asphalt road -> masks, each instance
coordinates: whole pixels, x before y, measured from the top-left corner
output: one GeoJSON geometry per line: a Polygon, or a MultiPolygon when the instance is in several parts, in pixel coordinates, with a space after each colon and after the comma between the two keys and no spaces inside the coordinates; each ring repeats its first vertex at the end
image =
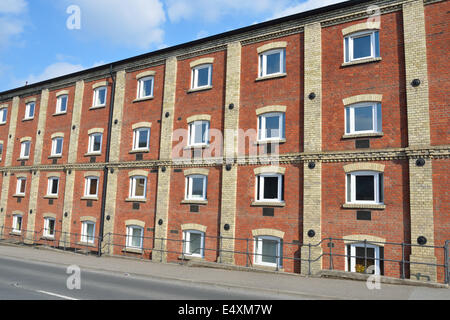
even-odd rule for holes
{"type": "Polygon", "coordinates": [[[256,300],[279,299],[300,299],[300,296],[256,292],[238,288],[230,288],[204,284],[195,284],[181,281],[161,279],[102,271],[97,271],[82,269],[80,275],[81,289],[68,290],[66,283],[68,278],[71,274],[66,273],[68,266],[26,261],[17,259],[0,257],[0,300],[90,300],[94,299],[99,300],[131,299],[136,300],[148,299],[153,300],[199,300],[256,300]]]}

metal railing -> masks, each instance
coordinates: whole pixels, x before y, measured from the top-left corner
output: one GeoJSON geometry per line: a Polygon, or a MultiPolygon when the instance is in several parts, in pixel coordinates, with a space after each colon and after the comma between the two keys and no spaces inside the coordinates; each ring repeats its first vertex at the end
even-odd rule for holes
{"type": "Polygon", "coordinates": [[[0,240],[33,245],[42,245],[63,250],[68,250],[79,253],[99,255],[98,244],[100,240],[102,252],[109,255],[115,255],[126,256],[143,259],[151,259],[154,254],[160,255],[158,260],[162,263],[164,254],[167,261],[181,263],[198,258],[204,261],[221,264],[230,262],[225,258],[232,256],[236,265],[252,268],[269,267],[273,270],[278,271],[287,267],[294,272],[312,275],[313,263],[320,263],[320,269],[350,271],[368,274],[371,266],[378,266],[377,274],[392,276],[405,279],[431,280],[429,275],[419,273],[411,274],[411,266],[427,266],[436,268],[437,281],[450,284],[450,240],[445,241],[444,246],[435,246],[396,242],[381,242],[357,239],[325,238],[316,243],[285,242],[281,240],[276,246],[276,254],[260,253],[255,253],[255,239],[205,235],[202,236],[202,245],[193,252],[186,252],[186,243],[194,244],[179,238],[171,238],[155,237],[152,230],[146,232],[152,234],[134,238],[140,240],[139,245],[133,246],[130,235],[115,233],[108,233],[103,238],[98,236],[89,236],[89,241],[85,241],[87,236],[80,233],[71,233],[55,230],[49,235],[45,228],[38,231],[23,230],[16,232],[11,228],[3,226],[0,230],[0,240]],[[430,256],[437,256],[440,263],[423,262],[412,259],[414,247],[423,251],[428,250],[430,256]],[[232,241],[234,245],[234,250],[224,249],[224,241],[232,241]],[[363,249],[363,254],[352,254],[352,246],[363,249]]]}

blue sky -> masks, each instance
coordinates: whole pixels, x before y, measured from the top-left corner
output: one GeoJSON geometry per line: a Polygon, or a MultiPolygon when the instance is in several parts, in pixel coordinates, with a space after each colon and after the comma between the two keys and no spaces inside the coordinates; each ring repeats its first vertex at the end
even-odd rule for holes
{"type": "Polygon", "coordinates": [[[253,24],[339,2],[344,0],[150,0],[0,0],[0,92],[48,79],[171,46],[235,29],[253,24]],[[77,6],[80,10],[80,29],[71,29],[67,28],[67,21],[75,21],[71,19],[73,11],[67,13],[69,6],[77,6]]]}

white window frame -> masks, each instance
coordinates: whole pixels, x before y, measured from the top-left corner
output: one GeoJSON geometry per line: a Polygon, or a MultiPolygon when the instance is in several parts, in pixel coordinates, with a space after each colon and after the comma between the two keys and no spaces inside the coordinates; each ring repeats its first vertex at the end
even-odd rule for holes
{"type": "Polygon", "coordinates": [[[133,150],[136,151],[148,151],[150,147],[150,140],[151,128],[141,127],[142,128],[137,128],[133,130],[133,150]],[[147,138],[146,147],[143,147],[139,148],[139,143],[140,135],[142,131],[147,131],[148,133],[147,138]]]}
{"type": "Polygon", "coordinates": [[[95,89],[94,88],[93,101],[93,107],[99,107],[106,106],[107,96],[107,86],[102,86],[95,89]],[[103,104],[99,102],[99,93],[101,90],[105,90],[105,100],[103,104]]]}
{"type": "Polygon", "coordinates": [[[25,195],[26,191],[26,181],[27,179],[23,177],[19,177],[17,178],[16,189],[16,195],[25,195]],[[22,186],[23,183],[24,185],[24,192],[21,192],[22,186]]]}
{"type": "Polygon", "coordinates": [[[2,147],[4,147],[3,143],[0,143],[0,162],[2,160],[4,148],[2,147]]]}
{"type": "Polygon", "coordinates": [[[285,138],[285,114],[281,112],[270,112],[272,113],[267,113],[259,115],[258,118],[257,129],[258,127],[258,141],[276,141],[281,140],[285,138]],[[274,116],[278,116],[279,120],[279,126],[280,130],[279,135],[280,136],[276,137],[267,138],[266,133],[267,135],[266,124],[266,118],[268,117],[272,117],[274,116]]]}
{"type": "Polygon", "coordinates": [[[53,218],[48,217],[44,218],[44,226],[43,235],[44,237],[53,238],[55,237],[56,223],[56,219],[54,218],[53,218]],[[50,222],[51,221],[55,222],[54,223],[53,228],[53,234],[48,231],[51,231],[50,227],[49,229],[50,222]]]}
{"type": "Polygon", "coordinates": [[[21,141],[21,145],[20,158],[23,159],[29,159],[31,150],[31,141],[23,141],[22,143],[21,141]],[[26,152],[27,146],[28,144],[28,154],[26,154],[26,152]]]}
{"type": "Polygon", "coordinates": [[[380,275],[381,271],[380,266],[380,246],[369,244],[364,245],[364,243],[351,243],[353,244],[349,244],[350,248],[350,253],[348,251],[347,244],[345,247],[346,254],[347,258],[350,255],[350,265],[348,265],[348,259],[345,259],[346,266],[346,270],[352,272],[356,272],[356,247],[360,247],[364,248],[365,245],[368,248],[373,248],[374,250],[374,264],[375,266],[374,275],[380,275]]]}
{"type": "Polygon", "coordinates": [[[379,30],[366,30],[347,35],[344,39],[344,61],[349,62],[367,59],[373,58],[377,57],[376,52],[377,45],[375,41],[376,37],[375,36],[376,32],[379,32],[379,30]],[[363,57],[359,58],[353,58],[354,52],[354,39],[370,35],[371,45],[371,52],[370,56],[363,57]]]}
{"type": "Polygon", "coordinates": [[[47,196],[58,196],[59,190],[59,178],[57,177],[49,177],[48,179],[48,183],[47,196]],[[56,193],[52,193],[53,185],[54,181],[57,181],[57,189],[56,193]]]}
{"type": "Polygon", "coordinates": [[[81,231],[81,235],[80,242],[85,243],[93,244],[95,241],[95,222],[89,221],[83,221],[82,224],[81,231]],[[93,225],[93,229],[92,236],[88,234],[87,233],[87,229],[88,225],[93,225]]]}
{"type": "Polygon", "coordinates": [[[187,175],[185,179],[185,200],[206,200],[207,198],[207,176],[203,175],[187,175]],[[203,179],[203,189],[202,196],[200,197],[195,197],[192,195],[192,191],[193,181],[192,183],[193,178],[199,178],[203,179]]]}
{"type": "Polygon", "coordinates": [[[88,153],[93,154],[101,154],[102,146],[103,134],[98,132],[97,132],[89,134],[89,138],[88,153]],[[100,136],[100,150],[93,150],[94,146],[95,136],[100,136]]]}
{"type": "Polygon", "coordinates": [[[7,122],[7,118],[8,108],[3,108],[1,109],[0,110],[0,124],[5,124],[7,122]]]}
{"type": "Polygon", "coordinates": [[[21,233],[22,231],[22,227],[23,219],[22,215],[18,214],[14,214],[16,215],[13,215],[12,230],[12,232],[17,233],[21,233]],[[18,218],[20,218],[20,227],[18,230],[18,218]]]}
{"type": "Polygon", "coordinates": [[[284,191],[282,187],[283,174],[275,173],[266,173],[262,174],[256,175],[255,180],[255,201],[258,202],[283,202],[283,191],[284,191]],[[264,199],[264,179],[267,177],[277,177],[278,179],[278,184],[277,188],[278,198],[276,199],[264,199]],[[258,179],[260,179],[259,187],[259,191],[258,188],[258,179]]]}
{"type": "Polygon", "coordinates": [[[383,194],[380,195],[380,183],[383,182],[383,189],[384,187],[384,182],[380,180],[380,176],[384,174],[379,172],[373,171],[354,171],[356,172],[346,173],[346,203],[351,204],[384,204],[384,202],[380,199],[384,199],[384,190],[382,190],[383,194]],[[374,176],[374,201],[368,200],[356,200],[356,176],[374,176]],[[351,180],[350,183],[350,199],[348,199],[349,190],[348,189],[348,179],[349,175],[351,180]]]}
{"type": "Polygon", "coordinates": [[[52,143],[51,156],[62,156],[63,148],[64,138],[62,137],[56,137],[52,139],[52,143]],[[55,152],[57,151],[57,145],[59,140],[61,140],[61,152],[59,153],[55,152]]]}
{"type": "Polygon", "coordinates": [[[346,134],[353,134],[376,133],[382,133],[382,123],[378,129],[378,108],[380,108],[380,113],[382,117],[381,103],[375,102],[367,102],[365,103],[359,103],[351,105],[345,107],[345,130],[346,134]],[[355,126],[356,128],[355,109],[362,107],[372,107],[372,130],[363,130],[355,131],[355,126]],[[349,128],[349,131],[346,129],[349,128]]]}
{"type": "Polygon", "coordinates": [[[272,267],[276,267],[280,268],[282,265],[282,239],[277,237],[271,236],[258,236],[254,238],[254,264],[257,265],[267,266],[272,267]],[[277,241],[276,263],[272,263],[264,262],[262,260],[263,240],[266,240],[277,241]]]}
{"type": "Polygon", "coordinates": [[[206,120],[195,120],[197,121],[190,122],[188,125],[188,146],[207,146],[209,143],[209,137],[210,121],[206,120]],[[195,143],[195,139],[196,133],[197,128],[202,128],[203,126],[203,122],[207,124],[206,128],[206,132],[203,135],[204,139],[205,137],[205,142],[197,143],[195,143]]]}
{"type": "Polygon", "coordinates": [[[140,99],[150,98],[153,97],[154,93],[154,76],[149,76],[141,78],[138,80],[137,93],[137,98],[140,99]],[[150,95],[146,96],[144,94],[144,82],[151,80],[151,90],[150,95]]]}
{"type": "Polygon", "coordinates": [[[147,185],[147,177],[143,176],[133,176],[129,178],[131,179],[130,180],[129,197],[132,199],[146,199],[147,185]],[[136,187],[137,179],[145,179],[144,188],[144,192],[143,196],[137,196],[136,193],[136,187]]]}
{"type": "Polygon", "coordinates": [[[85,177],[85,189],[84,196],[87,197],[96,197],[98,196],[99,182],[99,177],[93,176],[89,176],[85,177]],[[89,194],[91,182],[92,180],[96,180],[97,181],[96,186],[96,194],[89,194]]]}
{"type": "Polygon", "coordinates": [[[34,118],[36,110],[36,103],[34,102],[28,102],[26,105],[24,120],[29,120],[34,118]],[[31,107],[32,104],[33,106],[33,115],[30,115],[31,107]]]}
{"type": "Polygon", "coordinates": [[[68,104],[68,95],[66,94],[64,94],[57,97],[56,111],[56,114],[63,114],[67,112],[68,104]],[[65,110],[62,110],[62,101],[64,97],[66,100],[65,110]]]}
{"type": "Polygon", "coordinates": [[[198,257],[202,258],[204,257],[205,245],[205,233],[201,231],[197,230],[184,230],[183,233],[183,253],[185,256],[198,257]],[[190,249],[191,242],[190,238],[192,233],[199,234],[200,234],[201,238],[200,243],[201,241],[200,252],[198,253],[191,253],[191,247],[190,249]]]}
{"type": "Polygon", "coordinates": [[[126,248],[138,249],[142,249],[143,248],[144,228],[143,228],[139,226],[131,225],[133,226],[127,226],[126,243],[126,248]],[[137,247],[132,245],[133,234],[132,230],[134,229],[138,229],[141,231],[140,240],[140,245],[137,247]]]}
{"type": "Polygon", "coordinates": [[[271,76],[272,75],[285,74],[286,72],[286,52],[285,48],[280,48],[282,49],[274,49],[266,51],[263,52],[259,54],[259,61],[258,66],[259,70],[258,71],[259,77],[271,76]],[[268,74],[267,71],[267,56],[277,53],[280,54],[280,62],[279,71],[277,72],[268,74]]]}
{"type": "Polygon", "coordinates": [[[202,64],[192,68],[191,79],[191,89],[195,89],[208,87],[212,86],[212,64],[202,64]],[[199,70],[208,68],[208,83],[205,85],[199,86],[198,83],[198,74],[199,70]]]}

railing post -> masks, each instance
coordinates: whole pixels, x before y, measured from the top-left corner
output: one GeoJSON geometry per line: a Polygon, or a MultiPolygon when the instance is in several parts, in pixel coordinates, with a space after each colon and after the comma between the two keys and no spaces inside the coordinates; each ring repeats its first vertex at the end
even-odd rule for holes
{"type": "Polygon", "coordinates": [[[279,262],[280,256],[279,251],[279,247],[277,244],[276,249],[276,271],[279,271],[279,262]]]}
{"type": "Polygon", "coordinates": [[[329,256],[330,254],[329,263],[329,269],[332,270],[333,270],[333,266],[332,253],[332,238],[329,238],[329,256]]]}
{"type": "Polygon", "coordinates": [[[445,283],[448,284],[450,283],[450,272],[449,268],[450,258],[450,253],[449,248],[450,240],[447,240],[446,239],[444,248],[445,252],[445,283]]]}
{"type": "Polygon", "coordinates": [[[367,241],[365,238],[364,243],[364,272],[366,275],[367,271],[367,241]]]}
{"type": "Polygon", "coordinates": [[[308,275],[311,275],[311,243],[308,243],[308,249],[309,253],[308,262],[308,275]]]}
{"type": "Polygon", "coordinates": [[[405,279],[405,245],[403,241],[402,243],[402,268],[401,279],[405,279]]]}
{"type": "Polygon", "coordinates": [[[163,242],[163,238],[161,238],[160,241],[160,262],[162,262],[162,256],[163,242]]]}
{"type": "Polygon", "coordinates": [[[246,267],[250,266],[249,265],[248,260],[249,262],[249,240],[250,239],[246,238],[246,267]]]}
{"type": "Polygon", "coordinates": [[[219,262],[221,265],[222,261],[222,254],[221,256],[222,250],[222,248],[223,242],[221,234],[219,237],[219,251],[218,249],[219,253],[218,251],[219,257],[219,262]]]}

